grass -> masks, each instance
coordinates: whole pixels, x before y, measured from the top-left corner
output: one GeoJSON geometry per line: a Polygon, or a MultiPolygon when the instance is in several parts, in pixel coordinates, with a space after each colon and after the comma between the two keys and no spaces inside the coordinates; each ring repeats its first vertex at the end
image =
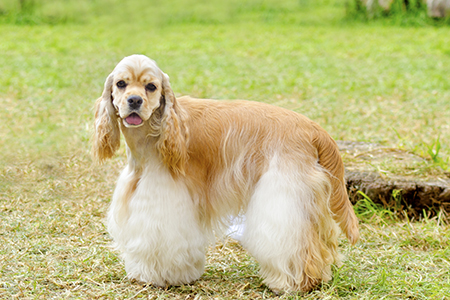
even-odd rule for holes
{"type": "Polygon", "coordinates": [[[125,163],[124,158],[116,158],[112,164],[99,167],[88,166],[91,162],[80,154],[70,157],[62,157],[59,161],[51,160],[44,164],[26,163],[3,170],[2,181],[8,183],[1,196],[2,230],[0,237],[2,246],[0,253],[1,264],[0,297],[18,299],[123,299],[127,298],[172,299],[293,299],[297,297],[305,299],[444,299],[450,297],[450,226],[443,214],[431,219],[425,219],[419,222],[400,221],[393,213],[377,206],[368,199],[357,204],[355,209],[361,220],[361,241],[353,248],[342,239],[341,248],[347,259],[342,267],[335,268],[333,281],[308,294],[276,296],[265,287],[257,275],[258,265],[238,244],[230,240],[223,241],[209,249],[205,274],[195,284],[164,289],[141,285],[126,279],[123,265],[109,247],[110,240],[103,224],[103,220],[116,175],[125,163]]]}
{"type": "MultiPolygon", "coordinates": [[[[172,86],[177,95],[187,94],[217,99],[248,99],[267,102],[303,113],[319,123],[337,139],[374,142],[411,151],[426,158],[417,175],[447,178],[450,137],[450,83],[447,70],[450,64],[449,27],[430,24],[408,26],[381,20],[363,22],[346,17],[345,1],[336,0],[300,1],[217,1],[188,3],[184,1],[143,3],[133,0],[126,2],[112,1],[105,7],[106,0],[67,2],[59,7],[42,0],[26,16],[15,7],[16,2],[9,0],[0,4],[0,102],[3,107],[0,111],[0,212],[0,298],[60,299],[93,298],[206,299],[210,298],[239,299],[276,298],[257,278],[258,264],[237,244],[228,239],[210,248],[206,273],[193,285],[163,289],[142,286],[125,278],[124,268],[117,255],[109,247],[110,239],[102,223],[118,173],[125,163],[124,148],[113,160],[102,166],[94,166],[89,155],[93,102],[101,93],[104,79],[122,57],[134,53],[143,53],[155,59],[164,71],[170,75],[172,86]]],[[[308,294],[298,296],[307,299],[399,299],[444,299],[450,297],[449,225],[443,213],[435,218],[412,222],[394,217],[365,198],[356,208],[361,218],[361,242],[352,248],[342,239],[342,251],[347,257],[345,265],[335,269],[333,281],[308,294]]],[[[284,294],[283,300],[297,296],[284,294]]]]}

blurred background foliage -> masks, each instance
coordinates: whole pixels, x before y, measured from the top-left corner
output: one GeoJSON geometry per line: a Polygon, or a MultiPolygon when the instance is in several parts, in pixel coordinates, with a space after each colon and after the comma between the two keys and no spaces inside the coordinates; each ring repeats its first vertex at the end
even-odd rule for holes
{"type": "MultiPolygon", "coordinates": [[[[153,0],[149,1],[133,0],[126,1],[112,0],[3,0],[0,4],[0,22],[18,24],[45,24],[78,23],[93,22],[113,16],[119,18],[145,18],[150,19],[156,24],[160,26],[176,23],[189,23],[212,24],[254,20],[269,22],[278,22],[292,24],[299,23],[303,24],[316,22],[321,19],[326,20],[333,14],[340,16],[344,12],[346,21],[356,20],[365,22],[382,19],[386,22],[392,24],[421,26],[426,25],[450,25],[449,17],[434,18],[427,12],[427,0],[297,0],[256,0],[200,1],[178,0],[167,1],[153,0]],[[317,6],[323,7],[320,11],[324,16],[317,15],[317,6]],[[313,11],[315,16],[307,14],[313,11]],[[139,6],[138,12],[134,9],[139,6]]],[[[445,4],[449,0],[428,0],[429,3],[440,1],[445,4]]]]}

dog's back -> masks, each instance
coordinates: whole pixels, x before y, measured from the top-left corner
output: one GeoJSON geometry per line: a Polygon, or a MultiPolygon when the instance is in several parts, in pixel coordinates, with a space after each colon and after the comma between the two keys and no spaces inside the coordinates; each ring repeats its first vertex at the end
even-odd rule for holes
{"type": "MultiPolygon", "coordinates": [[[[189,136],[190,159],[198,161],[209,166],[221,166],[235,176],[239,174],[243,176],[247,173],[252,178],[240,178],[241,182],[249,180],[255,183],[268,168],[268,158],[281,151],[284,156],[291,156],[293,161],[297,161],[298,165],[318,162],[326,171],[332,187],[329,204],[335,220],[353,245],[359,239],[358,222],[347,194],[344,178],[344,166],[336,143],[327,132],[314,122],[302,115],[289,110],[258,102],[236,100],[232,101],[221,101],[201,99],[197,99],[186,96],[178,99],[180,106],[188,111],[187,127],[191,129],[189,136]],[[237,168],[231,168],[240,160],[242,164],[237,168]],[[252,168],[251,171],[244,168],[252,168]]],[[[249,197],[238,193],[236,198],[241,201],[249,197]]],[[[234,185],[222,179],[223,184],[227,183],[228,191],[234,185]]],[[[214,173],[221,173],[215,168],[214,173]]],[[[240,208],[246,205],[242,202],[240,208]]],[[[203,182],[211,182],[210,179],[203,182]]]]}

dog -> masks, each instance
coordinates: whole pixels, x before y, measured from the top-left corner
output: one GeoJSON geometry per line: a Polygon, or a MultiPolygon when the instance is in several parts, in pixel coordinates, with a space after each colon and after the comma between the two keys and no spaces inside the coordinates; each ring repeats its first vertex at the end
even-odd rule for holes
{"type": "Polygon", "coordinates": [[[260,263],[260,272],[265,284],[275,292],[308,291],[332,278],[331,265],[339,263],[338,238],[341,229],[353,245],[359,238],[358,221],[348,197],[344,180],[344,167],[336,143],[324,129],[301,114],[272,105],[249,101],[222,101],[191,98],[187,96],[176,98],[167,77],[154,61],[143,55],[131,55],[121,60],[106,80],[102,95],[96,102],[92,152],[95,159],[101,162],[113,156],[120,146],[121,132],[125,140],[128,163],[119,176],[107,217],[107,226],[116,248],[122,255],[128,277],[144,283],[160,286],[189,284],[198,279],[204,271],[206,249],[216,232],[225,226],[232,217],[245,214],[245,229],[240,242],[260,263]]]}

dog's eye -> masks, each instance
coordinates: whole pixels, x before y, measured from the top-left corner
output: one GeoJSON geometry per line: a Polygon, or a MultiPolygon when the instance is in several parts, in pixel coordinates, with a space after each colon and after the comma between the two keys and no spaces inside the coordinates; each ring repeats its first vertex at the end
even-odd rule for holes
{"type": "Polygon", "coordinates": [[[152,92],[156,90],[156,86],[154,84],[150,83],[148,84],[147,84],[145,88],[149,91],[152,92]]]}
{"type": "Polygon", "coordinates": [[[127,84],[126,83],[124,80],[121,80],[116,83],[117,87],[122,88],[126,87],[127,84]]]}

